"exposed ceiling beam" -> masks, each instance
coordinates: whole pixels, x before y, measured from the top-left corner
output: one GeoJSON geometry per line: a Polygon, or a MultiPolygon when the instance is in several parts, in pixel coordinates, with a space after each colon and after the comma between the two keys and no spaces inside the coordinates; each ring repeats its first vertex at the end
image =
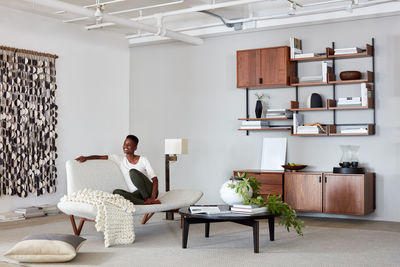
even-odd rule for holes
{"type": "MultiPolygon", "coordinates": [[[[111,15],[107,14],[103,14],[103,20],[114,23],[123,26],[137,29],[142,30],[148,32],[155,33],[161,36],[169,37],[169,38],[195,45],[199,45],[203,44],[203,40],[199,38],[184,34],[172,31],[168,29],[162,27],[158,27],[137,22],[121,18],[111,15]]],[[[83,7],[77,6],[70,4],[57,0],[35,0],[34,3],[38,5],[42,5],[48,7],[73,13],[78,14],[83,16],[92,17],[94,16],[93,11],[83,7]]],[[[23,0],[31,3],[33,0],[23,0]]]]}

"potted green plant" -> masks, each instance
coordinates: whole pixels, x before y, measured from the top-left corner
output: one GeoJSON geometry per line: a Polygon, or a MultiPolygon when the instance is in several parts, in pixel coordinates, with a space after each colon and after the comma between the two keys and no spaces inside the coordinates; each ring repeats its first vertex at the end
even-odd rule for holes
{"type": "Polygon", "coordinates": [[[261,207],[266,206],[269,212],[276,214],[280,216],[279,224],[284,226],[289,233],[291,227],[296,231],[298,235],[303,235],[302,230],[304,226],[304,222],[300,219],[296,219],[296,211],[291,208],[286,202],[282,201],[280,195],[268,195],[268,197],[264,199],[264,197],[260,195],[260,189],[261,183],[257,182],[255,178],[251,176],[247,178],[247,173],[237,173],[236,178],[242,178],[239,182],[230,184],[229,186],[234,189],[243,199],[243,204],[253,205],[251,204],[257,205],[261,207]],[[249,196],[248,193],[251,188],[253,192],[252,196],[249,196]]]}

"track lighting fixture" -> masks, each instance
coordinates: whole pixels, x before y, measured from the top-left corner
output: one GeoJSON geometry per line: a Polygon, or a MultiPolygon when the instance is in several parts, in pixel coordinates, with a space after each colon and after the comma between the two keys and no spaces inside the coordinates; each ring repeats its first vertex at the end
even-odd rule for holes
{"type": "Polygon", "coordinates": [[[294,2],[290,2],[290,7],[288,13],[288,15],[295,15],[296,11],[296,3],[294,2]]]}

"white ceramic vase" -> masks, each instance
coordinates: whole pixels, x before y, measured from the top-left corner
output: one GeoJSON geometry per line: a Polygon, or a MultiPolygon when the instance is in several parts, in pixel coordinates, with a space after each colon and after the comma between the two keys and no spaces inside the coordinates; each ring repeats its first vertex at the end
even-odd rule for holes
{"type": "MultiPolygon", "coordinates": [[[[243,199],[239,194],[234,191],[236,190],[231,188],[230,189],[229,184],[235,183],[234,184],[238,182],[236,181],[229,180],[222,185],[220,189],[220,196],[223,201],[227,204],[233,206],[231,205],[239,204],[243,204],[243,199]]],[[[249,192],[248,190],[248,194],[251,198],[253,192],[252,191],[251,187],[249,192]]]]}

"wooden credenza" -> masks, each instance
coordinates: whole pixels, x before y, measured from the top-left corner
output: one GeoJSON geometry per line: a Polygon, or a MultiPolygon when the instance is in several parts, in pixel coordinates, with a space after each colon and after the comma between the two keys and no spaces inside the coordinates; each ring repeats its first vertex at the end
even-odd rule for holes
{"type": "Polygon", "coordinates": [[[285,196],[284,200],[293,208],[298,211],[313,212],[319,212],[339,214],[364,215],[371,213],[375,208],[375,173],[357,174],[343,174],[329,173],[307,172],[287,172],[284,176],[284,190],[285,196]]]}
{"type": "Polygon", "coordinates": [[[260,191],[261,195],[266,196],[270,194],[278,195],[282,195],[283,197],[283,176],[284,172],[282,171],[273,171],[253,170],[238,170],[233,172],[235,176],[237,172],[241,173],[245,172],[250,176],[254,177],[257,181],[261,183],[261,186],[260,191]]]}

